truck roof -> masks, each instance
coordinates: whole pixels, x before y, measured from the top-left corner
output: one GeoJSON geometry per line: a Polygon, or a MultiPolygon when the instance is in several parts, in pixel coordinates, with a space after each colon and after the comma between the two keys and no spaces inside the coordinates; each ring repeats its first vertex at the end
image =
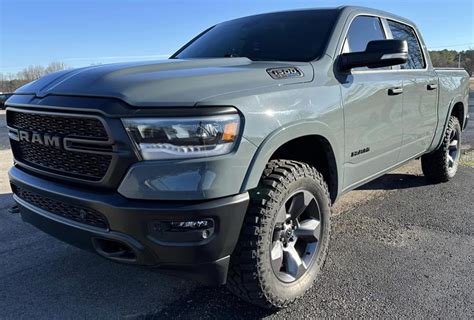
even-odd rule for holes
{"type": "Polygon", "coordinates": [[[333,7],[324,7],[306,8],[302,8],[289,10],[285,10],[263,13],[256,15],[263,15],[275,13],[279,13],[301,11],[305,11],[328,10],[337,10],[342,13],[351,14],[349,13],[368,14],[372,14],[378,16],[385,17],[385,18],[397,20],[410,25],[415,26],[414,22],[406,18],[382,10],[376,9],[360,6],[353,6],[343,5],[345,6],[333,7]]]}
{"type": "Polygon", "coordinates": [[[354,12],[362,14],[366,13],[367,14],[372,14],[383,17],[396,20],[412,25],[415,25],[414,22],[408,19],[389,12],[384,11],[382,10],[365,7],[359,6],[341,6],[336,9],[338,9],[342,11],[347,11],[348,13],[352,13],[354,12]]]}

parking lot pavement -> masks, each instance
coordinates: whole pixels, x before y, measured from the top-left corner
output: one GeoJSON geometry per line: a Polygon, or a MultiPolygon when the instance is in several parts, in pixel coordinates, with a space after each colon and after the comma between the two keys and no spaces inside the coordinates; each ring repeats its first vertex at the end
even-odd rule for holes
{"type": "Polygon", "coordinates": [[[19,216],[7,214],[5,203],[10,202],[10,194],[0,196],[2,214],[0,218],[0,319],[38,318],[43,319],[60,318],[64,319],[77,318],[116,318],[120,315],[142,314],[145,309],[149,312],[158,310],[181,295],[185,295],[196,286],[183,280],[163,275],[143,268],[121,265],[107,261],[99,257],[64,244],[22,222],[19,216]]]}
{"type": "MultiPolygon", "coordinates": [[[[269,319],[350,318],[433,318],[472,319],[474,315],[474,271],[472,267],[474,262],[474,236],[472,188],[474,177],[474,169],[463,167],[453,182],[437,185],[428,185],[423,177],[414,175],[390,174],[385,177],[384,187],[395,191],[333,218],[332,236],[328,260],[325,265],[321,276],[314,288],[295,304],[284,310],[274,313],[260,310],[241,303],[223,289],[207,289],[199,288],[155,314],[148,314],[147,319],[171,317],[178,319],[203,318],[208,319],[247,319],[264,317],[269,319]]],[[[365,188],[377,188],[376,182],[365,188]]]]}
{"type": "MultiPolygon", "coordinates": [[[[223,288],[207,288],[193,282],[161,274],[150,269],[116,264],[58,241],[22,222],[19,216],[7,213],[7,208],[13,203],[5,171],[11,164],[3,112],[0,119],[0,318],[10,319],[29,318],[169,318],[245,318],[266,317],[271,318],[334,317],[407,317],[474,318],[473,278],[474,249],[473,200],[474,169],[462,166],[453,182],[437,185],[427,185],[420,172],[419,161],[415,161],[343,197],[334,209],[330,254],[317,285],[299,302],[288,309],[273,314],[242,303],[223,288]]],[[[474,122],[472,120],[463,142],[474,145],[474,122]]]]}

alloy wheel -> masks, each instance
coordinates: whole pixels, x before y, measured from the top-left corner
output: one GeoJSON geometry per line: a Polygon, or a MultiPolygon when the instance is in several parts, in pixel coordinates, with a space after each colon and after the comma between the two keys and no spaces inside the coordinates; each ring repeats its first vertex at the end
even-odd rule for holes
{"type": "Polygon", "coordinates": [[[317,255],[322,233],[321,218],[318,204],[314,196],[309,191],[303,190],[299,190],[288,197],[280,209],[276,218],[276,223],[273,232],[273,238],[270,250],[270,256],[272,268],[275,274],[280,281],[288,283],[293,282],[300,278],[307,270],[317,255]]]}
{"type": "Polygon", "coordinates": [[[449,143],[447,153],[448,169],[451,170],[455,170],[460,157],[460,135],[458,131],[459,130],[453,129],[450,134],[449,141],[449,143]]]}

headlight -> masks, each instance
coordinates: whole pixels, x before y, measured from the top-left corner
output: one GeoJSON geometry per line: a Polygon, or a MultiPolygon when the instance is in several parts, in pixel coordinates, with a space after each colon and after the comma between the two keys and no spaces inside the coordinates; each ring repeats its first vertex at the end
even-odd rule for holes
{"type": "Polygon", "coordinates": [[[188,118],[135,118],[121,119],[128,133],[144,160],[176,159],[206,157],[226,154],[231,152],[236,142],[240,127],[240,117],[236,114],[188,118]]]}

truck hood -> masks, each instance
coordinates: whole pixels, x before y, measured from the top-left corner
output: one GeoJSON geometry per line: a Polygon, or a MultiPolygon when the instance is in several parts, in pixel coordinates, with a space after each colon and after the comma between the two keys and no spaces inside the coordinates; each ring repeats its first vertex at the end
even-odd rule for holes
{"type": "Polygon", "coordinates": [[[79,69],[63,71],[51,74],[17,89],[16,94],[33,94],[40,98],[49,95],[67,95],[97,97],[107,97],[120,99],[133,106],[149,107],[170,106],[191,106],[210,97],[264,87],[284,85],[311,81],[313,77],[313,70],[310,63],[268,62],[254,62],[246,58],[218,58],[214,59],[181,60],[173,59],[155,62],[122,63],[87,67],[79,69]],[[266,71],[270,68],[284,68],[287,67],[297,67],[303,72],[302,76],[274,80],[266,71]]]}

